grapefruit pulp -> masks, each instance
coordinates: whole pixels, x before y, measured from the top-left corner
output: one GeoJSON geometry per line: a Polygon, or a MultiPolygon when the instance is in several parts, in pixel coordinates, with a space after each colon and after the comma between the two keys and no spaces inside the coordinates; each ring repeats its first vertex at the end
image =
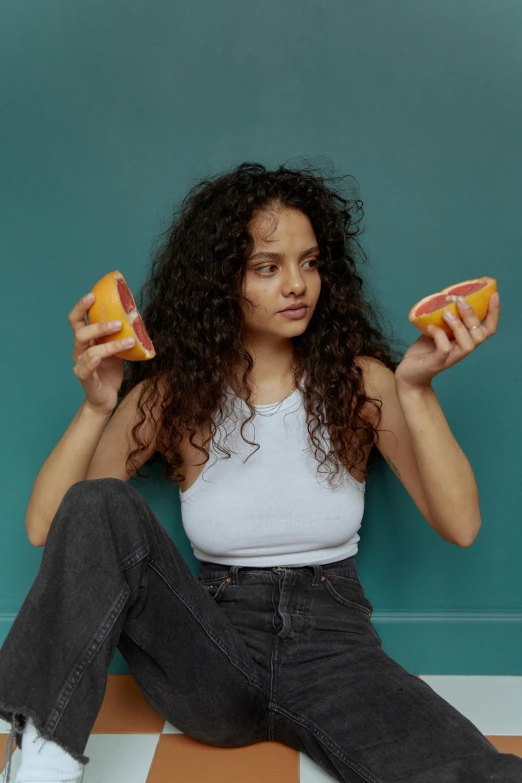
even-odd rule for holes
{"type": "Polygon", "coordinates": [[[428,326],[433,325],[443,330],[451,339],[454,335],[450,325],[446,323],[443,317],[444,310],[450,310],[458,319],[462,321],[456,298],[462,295],[474,310],[478,318],[483,321],[488,313],[490,296],[497,291],[497,283],[496,279],[486,276],[465,281],[446,288],[439,292],[426,296],[415,304],[411,309],[408,315],[410,322],[424,334],[431,337],[427,330],[428,326]]]}
{"type": "Polygon", "coordinates": [[[97,297],[87,313],[87,323],[98,323],[102,321],[117,320],[122,321],[122,327],[119,332],[115,332],[96,338],[97,345],[130,337],[135,337],[135,344],[129,348],[113,355],[129,361],[140,361],[152,359],[157,355],[144,323],[137,309],[134,299],[122,274],[118,271],[112,271],[99,280],[90,291],[97,297]]]}

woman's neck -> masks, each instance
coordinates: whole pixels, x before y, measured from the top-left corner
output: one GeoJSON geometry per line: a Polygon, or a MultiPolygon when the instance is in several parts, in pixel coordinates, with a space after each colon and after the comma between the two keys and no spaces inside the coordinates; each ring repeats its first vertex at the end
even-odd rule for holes
{"type": "MultiPolygon", "coordinates": [[[[248,382],[252,392],[252,400],[253,404],[269,404],[273,402],[277,402],[281,400],[293,391],[296,387],[293,369],[289,367],[285,375],[278,375],[272,372],[269,374],[262,375],[254,369],[248,377],[248,382]]],[[[232,388],[235,394],[245,399],[247,395],[246,389],[242,387],[239,377],[232,388]]]]}

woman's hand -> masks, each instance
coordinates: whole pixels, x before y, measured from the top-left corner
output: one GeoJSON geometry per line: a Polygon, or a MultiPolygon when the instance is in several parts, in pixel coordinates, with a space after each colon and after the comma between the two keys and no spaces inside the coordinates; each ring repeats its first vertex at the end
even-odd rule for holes
{"type": "Polygon", "coordinates": [[[451,341],[442,329],[433,326],[433,338],[422,335],[409,347],[395,372],[396,381],[413,388],[424,388],[430,384],[433,377],[462,360],[496,332],[499,318],[500,306],[493,293],[489,300],[487,319],[482,324],[471,305],[464,306],[459,299],[457,306],[462,319],[445,320],[454,333],[455,339],[451,341]]]}
{"type": "Polygon", "coordinates": [[[90,300],[81,299],[69,313],[68,319],[74,332],[73,359],[75,363],[73,371],[80,381],[86,395],[86,403],[95,410],[106,413],[112,413],[117,404],[118,393],[123,380],[124,360],[113,354],[127,349],[134,343],[126,344],[121,340],[98,344],[95,339],[121,330],[121,323],[113,327],[110,322],[100,322],[86,325],[84,318],[87,312],[95,301],[95,294],[90,294],[90,300]]]}

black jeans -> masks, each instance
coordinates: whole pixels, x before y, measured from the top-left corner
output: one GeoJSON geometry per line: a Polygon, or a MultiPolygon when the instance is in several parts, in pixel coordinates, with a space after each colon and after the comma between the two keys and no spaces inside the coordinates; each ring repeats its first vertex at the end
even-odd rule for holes
{"type": "Polygon", "coordinates": [[[13,724],[6,754],[9,760],[14,739],[21,748],[24,723],[29,715],[44,738],[52,739],[83,764],[90,760],[83,753],[104,697],[108,668],[118,647],[145,699],[160,715],[184,733],[207,744],[231,748],[273,739],[304,752],[337,781],[383,783],[522,782],[522,758],[499,752],[473,724],[423,682],[388,657],[371,622],[373,607],[359,581],[354,558],[321,566],[263,568],[227,566],[201,562],[199,578],[192,573],[170,536],[136,489],[117,478],[80,481],[69,488],[53,519],[38,573],[0,651],[0,716],[13,724]]]}

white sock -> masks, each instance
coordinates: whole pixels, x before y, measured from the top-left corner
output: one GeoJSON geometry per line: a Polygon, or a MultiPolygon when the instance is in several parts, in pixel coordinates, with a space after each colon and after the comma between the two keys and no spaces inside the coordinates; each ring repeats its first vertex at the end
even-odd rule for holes
{"type": "Polygon", "coordinates": [[[21,762],[14,783],[81,783],[84,765],[76,760],[55,742],[43,739],[38,733],[31,718],[27,718],[22,737],[21,762]]]}

